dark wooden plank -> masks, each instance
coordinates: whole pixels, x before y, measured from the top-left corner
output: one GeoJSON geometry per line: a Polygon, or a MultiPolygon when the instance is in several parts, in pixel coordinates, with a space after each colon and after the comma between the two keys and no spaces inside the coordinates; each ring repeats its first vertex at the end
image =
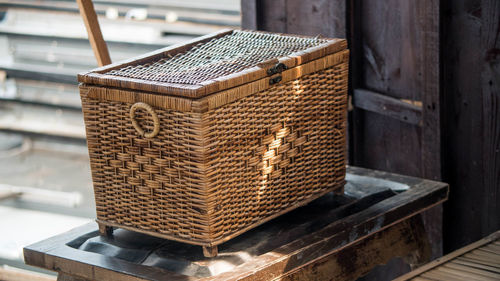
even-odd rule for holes
{"type": "Polygon", "coordinates": [[[340,0],[329,1],[319,0],[308,1],[294,0],[264,0],[246,1],[242,1],[242,28],[248,28],[269,31],[293,34],[310,35],[314,36],[319,35],[332,38],[346,38],[346,0],[340,0]],[[256,25],[251,24],[252,19],[256,19],[256,25]]]}
{"type": "Polygon", "coordinates": [[[398,99],[394,98],[371,91],[363,89],[354,89],[353,105],[356,107],[390,117],[409,124],[421,126],[422,108],[419,106],[404,102],[398,99]]]}
{"type": "Polygon", "coordinates": [[[486,0],[481,2],[482,6],[482,22],[480,42],[483,50],[484,62],[482,66],[481,76],[483,116],[484,128],[483,136],[484,142],[483,146],[484,164],[484,182],[485,196],[481,210],[481,214],[482,234],[487,233],[500,228],[500,1],[494,0],[486,0]]]}
{"type": "MultiPolygon", "coordinates": [[[[418,31],[418,23],[426,20],[414,16],[414,11],[412,6],[420,3],[405,1],[379,1],[351,0],[349,13],[351,58],[351,78],[353,88],[366,88],[379,91],[390,96],[400,99],[421,100],[421,89],[416,81],[416,68],[423,64],[421,56],[413,49],[425,45],[418,31]]],[[[383,116],[355,108],[352,113],[350,143],[350,160],[353,164],[417,176],[422,176],[422,149],[420,140],[422,136],[421,128],[383,116]]],[[[434,253],[433,258],[440,256],[441,246],[440,230],[441,222],[440,206],[423,216],[427,226],[433,234],[434,253]]],[[[401,270],[393,268],[389,271],[401,270]]]]}
{"type": "MultiPolygon", "coordinates": [[[[439,179],[441,175],[440,141],[439,66],[439,1],[429,0],[419,1],[399,0],[370,1],[366,0],[352,1],[357,8],[350,22],[356,25],[350,29],[362,34],[351,43],[354,58],[353,87],[367,89],[395,98],[423,102],[421,127],[413,126],[370,112],[354,111],[353,146],[353,155],[354,164],[416,176],[439,179]]],[[[423,216],[434,246],[433,253],[434,258],[441,255],[441,211],[438,207],[423,216]]]]}
{"type": "Polygon", "coordinates": [[[363,0],[360,12],[362,19],[361,25],[363,53],[362,52],[363,64],[362,70],[366,88],[395,97],[413,100],[420,100],[422,90],[419,84],[418,71],[416,64],[421,59],[418,46],[423,43],[418,27],[420,19],[416,13],[416,2],[407,0],[393,0],[375,1],[363,0]]]}
{"type": "Polygon", "coordinates": [[[499,103],[500,71],[499,14],[499,1],[457,0],[455,1],[444,1],[442,47],[443,51],[443,119],[444,166],[445,180],[455,187],[445,210],[444,232],[445,238],[445,250],[450,251],[461,247],[479,239],[500,228],[500,199],[499,195],[500,181],[500,110],[499,103]]]}
{"type": "MultiPolygon", "coordinates": [[[[362,18],[360,15],[362,0],[349,0],[348,3],[347,20],[346,18],[347,25],[348,47],[351,53],[350,57],[349,74],[349,83],[348,92],[352,103],[353,91],[354,88],[360,88],[363,86],[362,81],[361,68],[362,70],[362,34],[361,29],[362,18]]],[[[364,116],[364,110],[355,108],[354,108],[348,113],[348,143],[349,163],[353,165],[358,162],[363,163],[357,160],[362,157],[358,157],[362,154],[360,153],[359,140],[363,138],[362,131],[364,116]]]]}
{"type": "Polygon", "coordinates": [[[421,144],[422,148],[422,177],[430,179],[437,180],[441,180],[441,170],[440,153],[441,139],[440,132],[441,128],[440,121],[440,99],[439,84],[440,74],[439,51],[439,19],[440,7],[439,0],[416,1],[417,17],[422,20],[418,21],[423,43],[419,45],[420,49],[418,52],[422,57],[421,61],[417,61],[417,66],[418,72],[416,76],[419,81],[420,79],[422,94],[421,98],[423,106],[423,124],[421,144]]]}
{"type": "MultiPolygon", "coordinates": [[[[422,46],[426,44],[421,32],[417,32],[420,22],[427,20],[419,16],[419,3],[424,1],[368,1],[364,0],[358,15],[362,18],[361,22],[362,42],[362,59],[360,73],[353,74],[364,78],[355,87],[369,89],[395,98],[416,101],[421,101],[423,92],[421,80],[422,74],[419,69],[423,62],[422,46]]],[[[421,130],[413,126],[409,126],[371,114],[366,114],[363,123],[363,138],[359,139],[360,145],[366,148],[357,159],[361,162],[376,164],[370,167],[418,176],[422,175],[421,166],[421,130]],[[401,161],[398,155],[405,155],[405,161],[401,161]],[[371,154],[376,150],[377,156],[371,154]]]]}
{"type": "Polygon", "coordinates": [[[312,0],[308,1],[298,0],[286,0],[286,29],[288,33],[292,33],[315,36],[316,35],[321,35],[333,38],[346,38],[346,0],[332,0],[328,1],[322,0],[312,0]]]}
{"type": "Polygon", "coordinates": [[[356,118],[363,118],[360,120],[354,120],[356,126],[355,143],[356,148],[354,158],[355,162],[352,164],[367,167],[377,167],[377,169],[414,176],[419,176],[421,167],[420,157],[417,157],[420,149],[419,144],[420,132],[416,126],[406,123],[401,122],[392,118],[367,111],[361,112],[356,112],[356,118]]]}
{"type": "Polygon", "coordinates": [[[257,20],[258,30],[262,30],[283,33],[292,33],[288,32],[286,24],[287,19],[286,8],[287,0],[257,0],[257,20]]]}
{"type": "Polygon", "coordinates": [[[353,87],[368,89],[400,99],[407,99],[413,101],[422,101],[424,108],[422,114],[425,124],[425,130],[406,126],[398,126],[396,122],[385,123],[387,119],[374,116],[370,114],[361,121],[371,119],[370,124],[362,124],[364,132],[360,142],[372,139],[370,144],[358,144],[372,149],[368,151],[361,151],[356,163],[370,162],[380,165],[376,168],[387,168],[391,165],[386,162],[398,162],[402,173],[426,176],[430,178],[440,178],[439,139],[439,91],[438,32],[439,6],[436,1],[431,0],[421,1],[363,1],[359,6],[356,17],[361,18],[360,29],[362,39],[356,43],[362,45],[361,54],[354,53],[353,57],[361,57],[361,64],[355,76],[357,81],[353,87]],[[415,170],[410,163],[405,164],[391,158],[398,153],[406,153],[409,157],[407,162],[418,162],[419,168],[415,170]],[[388,156],[380,158],[371,156],[371,150],[382,150],[388,156]],[[380,135],[380,128],[387,135],[392,137],[387,138],[373,139],[371,136],[380,135]],[[411,135],[413,138],[403,139],[402,135],[411,135]],[[384,125],[373,127],[374,123],[380,123],[384,125]],[[365,160],[369,157],[376,160],[365,160]],[[405,170],[405,165],[411,165],[405,170]]]}
{"type": "Polygon", "coordinates": [[[444,211],[444,219],[445,252],[461,247],[481,238],[481,209],[485,200],[483,171],[482,142],[482,123],[478,118],[483,113],[480,95],[481,91],[481,65],[477,62],[482,60],[479,50],[481,23],[481,12],[480,1],[460,0],[444,1],[442,49],[448,51],[443,53],[443,100],[442,104],[443,118],[443,142],[448,145],[443,146],[444,180],[455,186],[444,211]]]}
{"type": "Polygon", "coordinates": [[[354,280],[368,273],[376,265],[382,265],[387,263],[391,258],[398,257],[409,257],[413,256],[418,257],[415,261],[422,263],[430,261],[430,249],[429,245],[423,246],[421,244],[427,241],[420,216],[416,216],[408,220],[395,225],[368,238],[355,243],[350,247],[343,250],[338,249],[318,259],[311,262],[280,277],[279,280],[287,280],[291,281],[296,280],[354,280]],[[394,249],[390,252],[382,250],[390,247],[394,249]]]}
{"type": "Polygon", "coordinates": [[[245,29],[257,30],[257,4],[258,0],[242,0],[240,1],[241,9],[241,26],[244,30],[245,29]]]}
{"type": "Polygon", "coordinates": [[[187,281],[196,279],[164,270],[156,267],[145,267],[107,256],[99,255],[89,252],[80,251],[65,245],[90,231],[96,231],[97,226],[94,224],[89,224],[76,228],[61,235],[55,236],[41,242],[28,246],[23,249],[26,264],[40,267],[55,271],[60,271],[66,274],[85,279],[96,280],[122,280],[124,276],[128,275],[126,280],[154,280],[166,279],[171,280],[182,280],[187,281]],[[74,259],[78,259],[80,261],[75,263],[74,259]]]}
{"type": "MultiPolygon", "coordinates": [[[[356,71],[353,75],[354,87],[372,90],[394,98],[421,101],[421,90],[416,78],[416,62],[422,59],[416,51],[420,33],[416,32],[417,20],[414,4],[408,0],[400,1],[395,0],[373,1],[362,0],[357,3],[357,8],[354,15],[356,24],[361,25],[352,27],[361,34],[359,39],[354,42],[352,57],[356,58],[354,65],[356,71]]],[[[383,116],[369,112],[363,112],[355,111],[354,148],[354,164],[399,173],[415,176],[421,176],[421,145],[420,141],[421,135],[420,128],[383,116]]]]}
{"type": "MultiPolygon", "coordinates": [[[[417,53],[422,59],[416,61],[416,67],[418,72],[416,77],[419,81],[422,92],[421,97],[423,108],[422,116],[423,124],[421,135],[421,176],[433,180],[441,180],[442,176],[441,169],[441,141],[440,98],[440,85],[439,38],[440,0],[415,1],[418,27],[421,33],[421,44],[417,45],[419,49],[417,53]]],[[[442,239],[443,211],[442,206],[437,206],[423,214],[423,218],[429,238],[433,246],[432,258],[436,258],[442,256],[443,252],[443,237],[442,239]]]]}

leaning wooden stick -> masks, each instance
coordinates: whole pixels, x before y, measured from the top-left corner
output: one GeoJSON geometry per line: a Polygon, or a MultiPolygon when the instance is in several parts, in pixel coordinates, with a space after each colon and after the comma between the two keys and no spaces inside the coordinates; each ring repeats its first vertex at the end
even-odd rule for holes
{"type": "Polygon", "coordinates": [[[87,31],[90,43],[97,60],[99,66],[109,65],[111,62],[107,46],[103,38],[98,21],[97,16],[92,3],[91,0],[76,0],[78,4],[80,13],[84,21],[87,31]]]}

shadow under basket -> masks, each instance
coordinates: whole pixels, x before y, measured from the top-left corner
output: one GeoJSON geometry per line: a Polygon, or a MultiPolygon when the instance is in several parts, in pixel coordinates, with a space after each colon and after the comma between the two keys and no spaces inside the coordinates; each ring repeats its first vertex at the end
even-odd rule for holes
{"type": "Polygon", "coordinates": [[[331,191],[342,193],[345,177],[348,56],[345,40],[236,30],[229,30],[199,38],[183,45],[166,48],[128,61],[103,67],[78,75],[90,158],[98,221],[102,234],[109,235],[114,226],[168,239],[203,246],[205,257],[217,256],[217,245],[284,213],[303,205],[331,191]]]}

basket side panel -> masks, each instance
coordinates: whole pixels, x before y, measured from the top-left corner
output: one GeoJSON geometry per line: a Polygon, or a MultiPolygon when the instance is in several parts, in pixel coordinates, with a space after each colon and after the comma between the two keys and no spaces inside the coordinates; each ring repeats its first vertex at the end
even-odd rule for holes
{"type": "Polygon", "coordinates": [[[213,214],[211,230],[211,239],[218,240],[236,234],[243,229],[252,227],[281,212],[292,208],[330,190],[342,190],[345,176],[346,154],[347,85],[348,65],[347,60],[336,65],[240,99],[204,114],[205,126],[209,127],[207,138],[211,140],[207,154],[208,177],[210,194],[210,206],[209,213],[213,214]]]}
{"type": "MultiPolygon", "coordinates": [[[[82,106],[84,115],[94,188],[98,220],[160,234],[166,237],[175,237],[190,241],[205,242],[208,238],[207,213],[206,200],[207,196],[204,175],[202,140],[201,115],[197,113],[186,113],[159,108],[152,108],[158,117],[160,128],[158,135],[148,138],[140,136],[132,124],[130,116],[131,103],[98,100],[88,97],[89,88],[81,87],[82,106]]],[[[153,117],[145,110],[137,110],[135,119],[144,131],[151,133],[154,129],[153,117]]]]}

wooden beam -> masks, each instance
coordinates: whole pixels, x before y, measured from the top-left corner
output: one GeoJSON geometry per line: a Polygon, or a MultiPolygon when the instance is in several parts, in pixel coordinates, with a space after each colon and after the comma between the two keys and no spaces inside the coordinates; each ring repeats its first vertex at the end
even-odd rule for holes
{"type": "Polygon", "coordinates": [[[408,103],[401,100],[368,90],[362,89],[354,89],[354,101],[353,105],[358,108],[384,115],[410,124],[421,126],[422,116],[422,107],[408,103]]]}
{"type": "Polygon", "coordinates": [[[89,40],[93,50],[99,66],[107,65],[111,63],[111,59],[108,50],[107,46],[103,38],[100,28],[96,13],[92,4],[91,0],[77,0],[80,12],[87,30],[89,40]]]}

